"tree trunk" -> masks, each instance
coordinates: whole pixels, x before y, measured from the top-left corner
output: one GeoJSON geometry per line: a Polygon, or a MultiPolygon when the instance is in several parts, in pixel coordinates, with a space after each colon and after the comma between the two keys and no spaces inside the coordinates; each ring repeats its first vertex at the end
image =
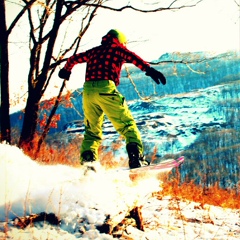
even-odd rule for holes
{"type": "Polygon", "coordinates": [[[28,98],[25,110],[24,118],[21,135],[20,137],[19,146],[25,149],[31,150],[33,148],[33,144],[32,141],[33,141],[37,126],[38,121],[38,117],[39,103],[41,97],[40,94],[37,93],[36,94],[34,90],[35,95],[30,93],[28,98]]]}
{"type": "Polygon", "coordinates": [[[58,31],[61,23],[61,13],[63,5],[64,0],[56,1],[56,6],[55,17],[52,28],[50,37],[49,38],[43,64],[41,71],[36,70],[36,64],[38,57],[37,51],[39,46],[43,39],[38,39],[39,42],[35,42],[31,53],[30,64],[30,70],[28,82],[28,87],[29,93],[25,110],[23,125],[19,143],[19,147],[26,149],[31,150],[33,146],[33,142],[32,141],[36,132],[37,127],[39,104],[44,92],[44,87],[47,81],[50,63],[52,58],[53,50],[57,36],[58,31]]]}
{"type": "Polygon", "coordinates": [[[4,0],[0,0],[0,32],[0,72],[1,94],[1,110],[0,114],[1,118],[0,122],[1,128],[1,141],[5,141],[9,143],[11,143],[11,131],[9,110],[10,106],[9,101],[9,69],[8,48],[8,37],[6,25],[5,11],[5,7],[4,0]]]}

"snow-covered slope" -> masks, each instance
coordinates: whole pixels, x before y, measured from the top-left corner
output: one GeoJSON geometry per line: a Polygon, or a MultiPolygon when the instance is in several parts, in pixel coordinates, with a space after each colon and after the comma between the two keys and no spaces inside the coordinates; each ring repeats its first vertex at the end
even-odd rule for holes
{"type": "Polygon", "coordinates": [[[0,193],[0,239],[18,239],[22,240],[43,239],[53,240],[60,239],[68,240],[73,239],[114,239],[112,235],[99,232],[99,227],[108,219],[117,222],[122,221],[128,211],[135,207],[141,207],[143,226],[144,232],[128,224],[125,230],[119,233],[123,237],[119,239],[147,239],[153,240],[160,239],[229,239],[239,239],[239,210],[224,209],[208,205],[202,206],[198,203],[168,198],[159,199],[151,194],[160,190],[161,182],[155,178],[151,178],[134,182],[129,179],[127,174],[108,171],[98,168],[98,172],[88,172],[84,176],[84,169],[60,165],[49,166],[38,164],[25,155],[18,147],[0,144],[0,180],[1,184],[0,193]],[[34,223],[32,227],[28,226],[22,229],[14,225],[19,224],[20,218],[32,214],[44,213],[52,214],[62,221],[56,225],[51,225],[47,220],[34,223]]]}

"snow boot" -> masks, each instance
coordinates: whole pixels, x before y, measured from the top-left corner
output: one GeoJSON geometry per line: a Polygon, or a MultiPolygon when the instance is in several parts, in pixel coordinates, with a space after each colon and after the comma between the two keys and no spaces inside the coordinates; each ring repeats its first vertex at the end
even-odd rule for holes
{"type": "Polygon", "coordinates": [[[84,152],[81,154],[81,162],[82,164],[86,162],[92,162],[97,160],[94,158],[94,155],[92,151],[89,150],[84,152]]]}
{"type": "Polygon", "coordinates": [[[145,158],[139,151],[137,144],[138,143],[128,143],[127,146],[126,146],[129,159],[129,167],[130,169],[137,168],[144,166],[146,166],[150,164],[145,158]]]}
{"type": "Polygon", "coordinates": [[[96,163],[96,158],[95,160],[94,155],[92,151],[89,150],[84,152],[81,155],[81,165],[85,165],[83,166],[86,167],[85,174],[87,170],[91,170],[95,172],[96,172],[96,170],[94,166],[95,161],[96,163]]]}

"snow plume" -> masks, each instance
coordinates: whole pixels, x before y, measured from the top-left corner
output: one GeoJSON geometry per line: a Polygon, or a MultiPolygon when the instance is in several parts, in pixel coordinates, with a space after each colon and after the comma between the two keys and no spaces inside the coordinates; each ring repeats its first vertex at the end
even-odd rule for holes
{"type": "Polygon", "coordinates": [[[136,206],[142,206],[151,194],[160,190],[160,181],[155,178],[149,178],[141,180],[133,181],[129,178],[129,172],[122,170],[118,171],[112,170],[106,170],[99,166],[97,172],[87,171],[82,167],[78,168],[61,165],[42,165],[34,161],[24,154],[19,148],[5,144],[0,144],[0,180],[1,184],[0,195],[0,221],[5,221],[39,212],[53,213],[61,219],[61,223],[60,227],[69,232],[79,232],[79,229],[82,225],[88,231],[92,231],[95,227],[103,224],[108,216],[116,222],[120,222],[131,209],[136,206]]]}

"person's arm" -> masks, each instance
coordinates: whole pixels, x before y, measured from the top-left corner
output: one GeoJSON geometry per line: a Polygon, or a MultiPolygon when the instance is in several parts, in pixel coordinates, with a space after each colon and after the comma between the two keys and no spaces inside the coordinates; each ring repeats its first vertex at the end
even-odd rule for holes
{"type": "Polygon", "coordinates": [[[149,76],[158,84],[160,84],[160,81],[164,86],[166,83],[166,79],[164,75],[163,74],[152,67],[151,68],[150,64],[143,60],[143,59],[133,52],[132,52],[126,48],[122,48],[123,50],[122,56],[127,63],[132,63],[137,67],[143,71],[145,71],[147,76],[149,76]]]}
{"type": "Polygon", "coordinates": [[[145,72],[146,72],[147,68],[151,67],[150,66],[150,64],[142,59],[142,58],[133,52],[124,47],[121,47],[121,54],[120,52],[121,57],[125,60],[126,63],[131,63],[133,64],[141,70],[145,72]]]}
{"type": "Polygon", "coordinates": [[[80,63],[86,62],[87,60],[87,53],[85,52],[83,53],[81,53],[74,55],[67,59],[67,61],[64,67],[65,68],[62,68],[59,72],[58,76],[63,79],[69,80],[71,73],[72,68],[77,64],[80,63]]]}

